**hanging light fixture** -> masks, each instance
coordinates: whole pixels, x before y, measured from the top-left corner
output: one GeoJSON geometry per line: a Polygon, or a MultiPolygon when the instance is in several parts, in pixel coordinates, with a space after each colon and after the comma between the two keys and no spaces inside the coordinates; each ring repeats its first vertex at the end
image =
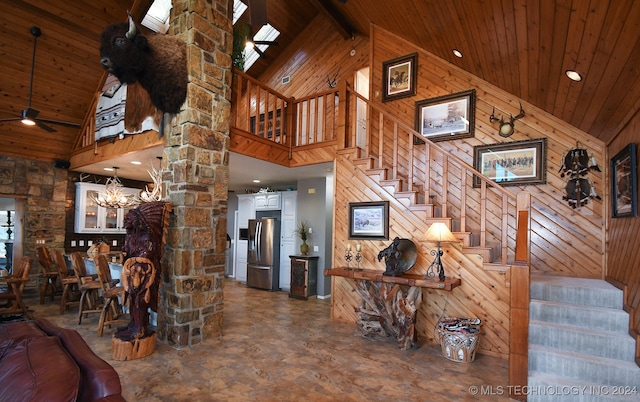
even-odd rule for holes
{"type": "Polygon", "coordinates": [[[127,208],[136,206],[140,203],[134,196],[125,194],[123,190],[124,187],[117,176],[118,167],[113,167],[114,173],[113,178],[107,178],[104,191],[90,194],[90,198],[100,206],[106,208],[127,208]]]}

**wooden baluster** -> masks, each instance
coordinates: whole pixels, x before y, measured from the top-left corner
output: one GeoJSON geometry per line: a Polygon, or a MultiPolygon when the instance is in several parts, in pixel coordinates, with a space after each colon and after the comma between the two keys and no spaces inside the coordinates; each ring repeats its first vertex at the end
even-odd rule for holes
{"type": "Polygon", "coordinates": [[[507,264],[507,257],[508,243],[507,245],[508,237],[508,219],[509,221],[508,200],[507,195],[503,193],[502,196],[502,222],[501,245],[501,261],[502,265],[507,264]]]}
{"type": "Polygon", "coordinates": [[[449,186],[448,173],[449,167],[448,163],[449,159],[447,155],[443,153],[442,169],[442,203],[441,207],[442,211],[442,217],[448,217],[448,195],[449,189],[448,191],[449,186]]]}

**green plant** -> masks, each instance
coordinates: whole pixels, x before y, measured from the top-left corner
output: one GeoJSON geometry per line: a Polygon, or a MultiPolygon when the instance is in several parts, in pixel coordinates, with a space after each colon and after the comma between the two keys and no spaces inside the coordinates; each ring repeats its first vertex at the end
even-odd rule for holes
{"type": "Polygon", "coordinates": [[[239,70],[244,71],[245,56],[244,52],[247,40],[250,34],[250,30],[249,25],[239,20],[233,27],[233,41],[232,60],[234,67],[239,70]]]}
{"type": "Polygon", "coordinates": [[[307,240],[309,231],[309,225],[307,221],[303,220],[299,222],[297,227],[295,231],[298,237],[304,242],[307,240]]]}

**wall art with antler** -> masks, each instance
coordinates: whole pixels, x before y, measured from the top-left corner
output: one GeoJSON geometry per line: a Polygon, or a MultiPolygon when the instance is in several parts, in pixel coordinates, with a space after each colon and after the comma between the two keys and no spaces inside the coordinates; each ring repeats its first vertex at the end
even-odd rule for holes
{"type": "Polygon", "coordinates": [[[520,102],[520,111],[518,115],[514,116],[510,114],[510,118],[507,122],[502,115],[500,118],[495,117],[495,107],[493,108],[492,113],[489,119],[491,123],[499,122],[499,135],[503,137],[507,137],[511,136],[514,132],[514,121],[520,119],[525,116],[525,112],[520,102]]]}

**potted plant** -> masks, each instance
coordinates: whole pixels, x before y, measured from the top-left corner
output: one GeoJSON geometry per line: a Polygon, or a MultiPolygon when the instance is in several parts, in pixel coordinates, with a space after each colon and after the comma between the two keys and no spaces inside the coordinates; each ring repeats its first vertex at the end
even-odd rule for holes
{"type": "Polygon", "coordinates": [[[306,242],[309,232],[309,225],[307,221],[301,220],[296,229],[296,234],[302,241],[300,247],[300,251],[302,255],[307,255],[309,250],[309,246],[306,242]]]}

